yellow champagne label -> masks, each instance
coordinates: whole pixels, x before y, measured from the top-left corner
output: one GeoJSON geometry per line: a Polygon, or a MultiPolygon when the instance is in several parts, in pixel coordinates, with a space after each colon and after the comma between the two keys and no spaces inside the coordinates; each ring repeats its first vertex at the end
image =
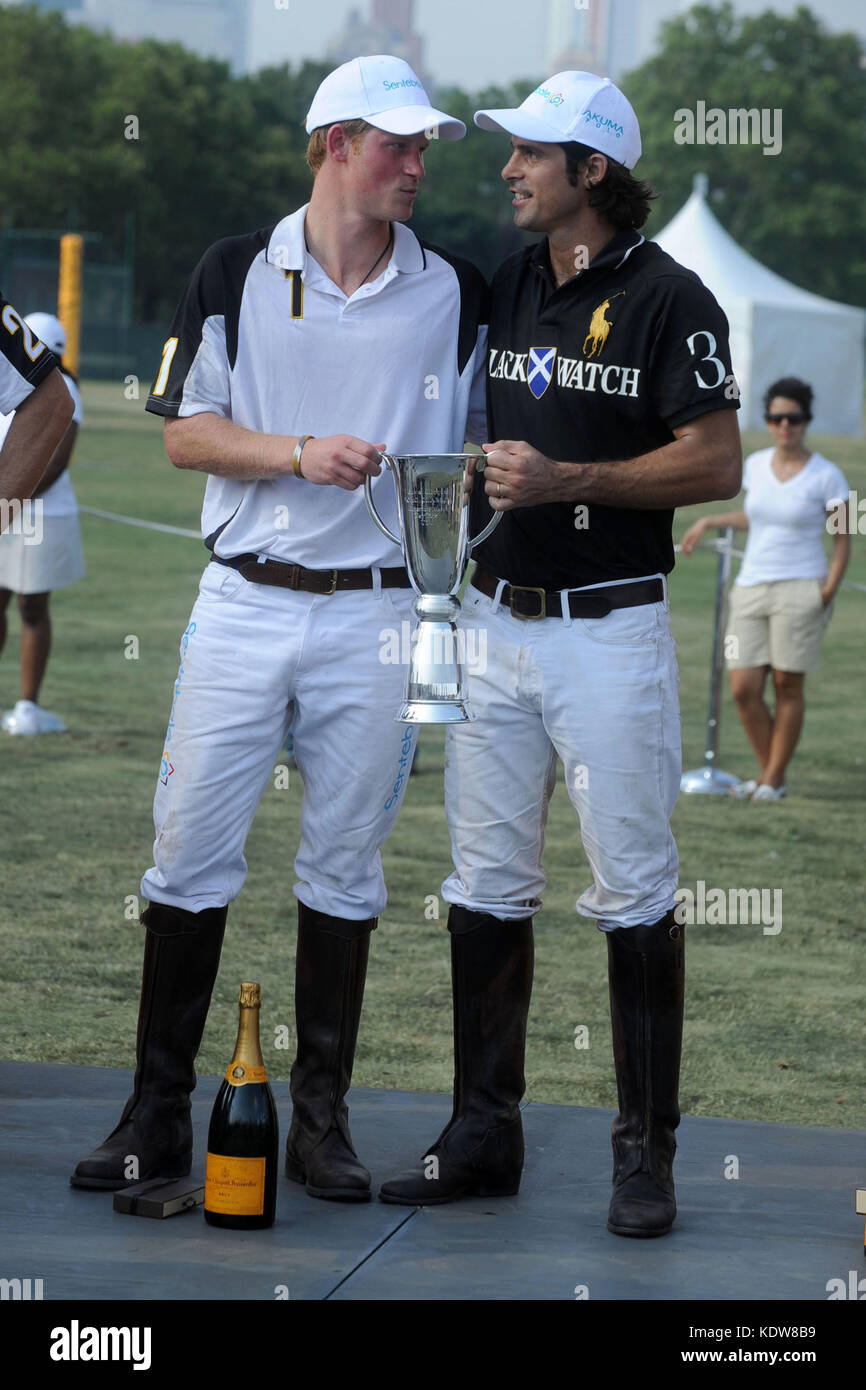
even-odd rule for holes
{"type": "Polygon", "coordinates": [[[253,1082],[261,1083],[267,1081],[267,1074],[265,1066],[257,1067],[249,1066],[241,1063],[237,1063],[229,1066],[224,1079],[234,1087],[253,1082]]]}
{"type": "Polygon", "coordinates": [[[241,1216],[263,1214],[264,1205],[266,1158],[232,1157],[207,1152],[206,1165],[205,1208],[213,1212],[241,1216]]]}

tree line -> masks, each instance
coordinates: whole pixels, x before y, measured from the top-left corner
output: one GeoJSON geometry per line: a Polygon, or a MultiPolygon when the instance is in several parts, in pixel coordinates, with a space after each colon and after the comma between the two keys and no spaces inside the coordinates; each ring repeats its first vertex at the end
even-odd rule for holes
{"type": "MultiPolygon", "coordinates": [[[[98,234],[120,255],[129,212],[135,213],[135,319],[149,324],[169,320],[191,269],[207,246],[220,237],[271,225],[308,199],[312,179],[305,163],[304,115],[328,64],[309,62],[233,77],[224,62],[199,57],[177,44],[146,40],[130,44],[67,22],[60,13],[18,6],[0,9],[0,146],[4,153],[0,216],[13,228],[76,228],[98,234]]],[[[714,213],[745,249],[783,276],[818,294],[866,306],[866,69],[856,35],[831,35],[807,8],[788,18],[771,13],[740,19],[727,4],[697,7],[665,24],[657,54],[621,81],[641,121],[644,153],[636,172],[661,192],[645,232],[652,237],[687,199],[695,171],[709,174],[714,213]],[[773,156],[750,144],[691,144],[675,141],[675,111],[709,106],[782,110],[782,148],[773,156]]],[[[469,94],[449,86],[437,89],[436,103],[465,121],[470,133],[463,142],[433,142],[426,157],[427,177],[411,226],[424,238],[474,260],[487,274],[524,240],[513,228],[510,204],[500,173],[508,153],[508,137],[483,134],[471,126],[475,108],[518,104],[535,83],[528,80],[469,94]]]]}

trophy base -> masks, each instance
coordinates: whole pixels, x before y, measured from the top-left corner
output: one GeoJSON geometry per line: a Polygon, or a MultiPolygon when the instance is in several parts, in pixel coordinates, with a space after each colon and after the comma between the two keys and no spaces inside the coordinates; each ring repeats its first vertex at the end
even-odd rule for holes
{"type": "Polygon", "coordinates": [[[741,779],[713,767],[705,767],[682,774],[680,788],[681,792],[687,794],[729,795],[732,789],[740,784],[741,779]]]}
{"type": "Polygon", "coordinates": [[[435,701],[421,700],[407,701],[396,717],[396,721],[414,724],[446,724],[471,721],[475,717],[464,701],[459,699],[452,701],[439,700],[435,701]]]}

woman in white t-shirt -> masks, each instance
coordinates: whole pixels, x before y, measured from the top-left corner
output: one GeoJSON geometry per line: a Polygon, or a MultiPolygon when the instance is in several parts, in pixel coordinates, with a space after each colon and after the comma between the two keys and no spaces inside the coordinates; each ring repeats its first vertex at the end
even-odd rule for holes
{"type": "MultiPolygon", "coordinates": [[[[28,525],[0,534],[0,652],[6,635],[6,609],[13,593],[17,595],[21,622],[21,699],[0,719],[0,727],[9,734],[28,735],[65,731],[66,725],[55,715],[38,706],[39,691],[48,660],[51,642],[50,593],[81,578],[85,572],[76,499],[67,470],[83,413],[80,394],[74,378],[62,368],[62,375],[75,404],[71,421],[32,497],[40,504],[29,503],[28,525]]],[[[61,322],[53,315],[35,312],[24,320],[61,359],[66,347],[66,337],[61,322]]],[[[14,413],[0,417],[0,445],[11,423],[14,413]]]]}
{"type": "Polygon", "coordinates": [[[821,642],[851,552],[847,520],[848,484],[840,468],[803,444],[812,411],[813,392],[807,384],[792,376],[775,382],[764,395],[765,416],[774,444],[749,456],[745,464],[743,484],[746,494],[743,511],[702,517],[683,537],[682,552],[688,556],[709,527],[729,526],[748,532],[745,555],[730,596],[730,614],[725,646],[731,686],[740,719],[759,762],[759,775],[740,784],[733,793],[757,801],[778,800],[786,795],[785,774],[804,724],[804,674],[818,667],[821,642]],[[763,700],[767,674],[772,673],[776,704],[773,714],[763,700]],[[829,532],[834,538],[829,568],[822,538],[829,532]]]}

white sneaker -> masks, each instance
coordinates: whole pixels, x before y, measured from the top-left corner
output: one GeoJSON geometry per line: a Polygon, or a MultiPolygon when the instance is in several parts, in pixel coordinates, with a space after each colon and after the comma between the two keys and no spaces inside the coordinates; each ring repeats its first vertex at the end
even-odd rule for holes
{"type": "Polygon", "coordinates": [[[730,795],[739,798],[750,798],[756,791],[758,784],[756,779],[748,779],[731,788],[730,795]]]}
{"type": "Polygon", "coordinates": [[[32,701],[19,700],[13,710],[4,715],[0,725],[8,734],[28,736],[66,731],[67,727],[57,716],[42,709],[32,701]]]}
{"type": "Polygon", "coordinates": [[[787,794],[786,786],[782,785],[780,788],[774,788],[768,784],[759,784],[750,799],[752,802],[773,801],[783,799],[787,794]]]}

